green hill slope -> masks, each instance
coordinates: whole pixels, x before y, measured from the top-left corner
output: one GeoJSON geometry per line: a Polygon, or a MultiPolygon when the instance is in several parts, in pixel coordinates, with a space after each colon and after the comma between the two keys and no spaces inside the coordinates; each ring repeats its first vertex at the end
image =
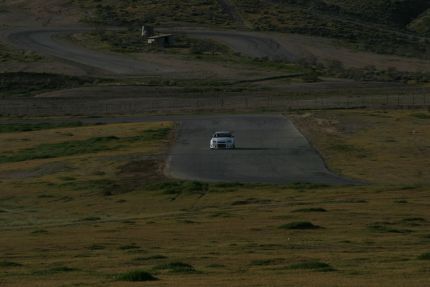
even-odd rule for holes
{"type": "Polygon", "coordinates": [[[416,18],[428,8],[430,7],[430,2],[426,0],[366,0],[362,1],[350,0],[325,0],[325,2],[339,7],[339,10],[345,13],[356,16],[362,19],[375,22],[391,24],[397,26],[405,26],[416,18]]]}
{"type": "Polygon", "coordinates": [[[346,44],[361,50],[367,50],[379,53],[424,58],[430,58],[429,40],[420,38],[416,30],[407,30],[408,23],[412,22],[430,6],[430,2],[422,0],[406,0],[402,1],[386,0],[361,1],[345,0],[277,0],[236,0],[235,2],[244,16],[253,26],[256,30],[288,32],[328,37],[342,40],[346,44]]]}
{"type": "Polygon", "coordinates": [[[418,17],[413,21],[409,24],[408,28],[411,30],[416,32],[420,34],[430,36],[430,9],[427,10],[427,11],[418,17]]]}

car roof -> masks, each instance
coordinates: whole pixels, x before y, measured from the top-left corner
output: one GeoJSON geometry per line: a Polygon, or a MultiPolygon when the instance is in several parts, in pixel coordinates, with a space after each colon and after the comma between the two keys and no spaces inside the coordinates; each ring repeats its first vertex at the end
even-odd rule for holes
{"type": "Polygon", "coordinates": [[[224,133],[231,134],[231,132],[229,131],[219,131],[215,132],[215,134],[219,134],[224,133]]]}

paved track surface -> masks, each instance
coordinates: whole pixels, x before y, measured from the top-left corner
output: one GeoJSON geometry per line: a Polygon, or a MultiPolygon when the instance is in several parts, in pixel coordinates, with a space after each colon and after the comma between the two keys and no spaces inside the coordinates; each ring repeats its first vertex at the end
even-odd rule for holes
{"type": "MultiPolygon", "coordinates": [[[[176,142],[169,155],[165,174],[174,178],[212,182],[233,182],[279,184],[306,183],[334,185],[350,185],[363,184],[360,182],[343,178],[331,173],[326,167],[322,159],[315,149],[311,147],[306,139],[287,118],[281,115],[203,115],[154,116],[134,117],[100,118],[79,119],[84,123],[89,124],[103,123],[107,124],[155,121],[173,121],[179,124],[176,142]],[[209,142],[212,135],[217,130],[229,130],[234,132],[237,143],[237,150],[209,150],[209,142]]],[[[0,121],[0,123],[11,123],[8,121],[0,121]]],[[[60,123],[65,121],[59,118],[60,123]]]]}
{"type": "MultiPolygon", "coordinates": [[[[21,29],[12,31],[7,35],[7,39],[14,45],[19,48],[34,51],[43,55],[56,57],[79,65],[93,68],[114,74],[133,75],[159,75],[177,72],[174,67],[167,64],[161,64],[150,59],[144,60],[140,60],[119,54],[90,50],[68,41],[56,39],[54,36],[58,34],[66,34],[90,31],[94,30],[90,28],[74,27],[68,28],[55,28],[21,29]]],[[[262,34],[246,32],[226,31],[209,31],[183,28],[176,31],[198,38],[208,38],[222,42],[228,45],[235,51],[251,57],[267,57],[273,59],[292,59],[296,57],[284,47],[279,44],[276,40],[262,34]]]]}
{"type": "MultiPolygon", "coordinates": [[[[266,57],[273,60],[295,60],[305,58],[317,58],[321,61],[331,60],[338,60],[348,67],[364,67],[372,64],[381,69],[393,67],[406,71],[429,70],[430,62],[419,59],[401,57],[360,52],[335,46],[329,39],[282,33],[255,32],[217,30],[210,30],[201,28],[177,27],[168,29],[158,29],[162,32],[182,33],[194,37],[211,39],[222,42],[229,46],[235,51],[250,57],[266,57]]],[[[183,65],[176,66],[170,62],[156,60],[149,57],[143,61],[119,54],[96,51],[83,48],[67,41],[59,41],[52,36],[58,34],[82,32],[94,30],[86,27],[68,27],[66,28],[24,28],[6,32],[7,40],[20,49],[31,50],[44,55],[57,57],[71,63],[75,63],[80,67],[88,67],[112,74],[135,75],[161,75],[190,72],[188,65],[183,65]]]]}
{"type": "Polygon", "coordinates": [[[356,184],[357,182],[339,177],[328,171],[323,161],[317,152],[313,149],[305,138],[286,117],[278,115],[238,115],[236,116],[204,116],[185,119],[180,120],[180,125],[176,144],[172,150],[168,164],[167,171],[170,176],[182,179],[215,182],[236,182],[285,184],[298,183],[331,184],[335,185],[356,184]],[[209,143],[212,133],[218,130],[229,130],[234,132],[237,143],[237,150],[209,150],[209,143]]]}
{"type": "Polygon", "coordinates": [[[190,36],[201,38],[207,38],[224,43],[236,52],[238,52],[244,55],[255,58],[261,58],[266,57],[273,60],[293,60],[299,58],[299,56],[292,52],[284,46],[279,43],[274,37],[262,33],[252,32],[220,31],[210,31],[186,30],[183,32],[190,36]]]}
{"type": "Polygon", "coordinates": [[[150,60],[142,61],[118,54],[96,51],[84,48],[68,41],[55,39],[54,35],[63,34],[67,34],[94,30],[89,28],[61,28],[51,29],[41,29],[14,31],[8,37],[10,42],[19,48],[32,50],[39,53],[47,56],[51,56],[69,61],[76,64],[90,67],[110,73],[130,75],[139,74],[147,74],[154,75],[173,72],[171,68],[167,66],[152,62],[150,60]]]}

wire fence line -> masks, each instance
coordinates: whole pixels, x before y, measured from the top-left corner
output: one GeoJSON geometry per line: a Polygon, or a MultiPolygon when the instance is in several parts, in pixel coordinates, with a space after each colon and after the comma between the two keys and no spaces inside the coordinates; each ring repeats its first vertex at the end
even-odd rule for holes
{"type": "Polygon", "coordinates": [[[237,96],[229,97],[221,95],[212,97],[183,98],[171,97],[148,97],[121,99],[117,98],[111,99],[80,99],[38,98],[22,99],[0,100],[0,116],[43,116],[48,115],[52,116],[79,115],[88,116],[114,114],[165,113],[175,112],[234,111],[262,111],[267,110],[274,111],[320,109],[344,109],[361,108],[384,109],[430,109],[430,94],[417,94],[415,95],[396,95],[333,97],[310,97],[302,98],[275,96],[237,96]]]}

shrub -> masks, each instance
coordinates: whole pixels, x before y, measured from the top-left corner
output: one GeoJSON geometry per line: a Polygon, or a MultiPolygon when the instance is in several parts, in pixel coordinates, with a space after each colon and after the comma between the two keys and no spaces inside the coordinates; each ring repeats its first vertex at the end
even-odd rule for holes
{"type": "Polygon", "coordinates": [[[410,116],[412,116],[419,119],[430,119],[430,113],[415,113],[410,116]]]}
{"type": "Polygon", "coordinates": [[[0,261],[0,267],[18,267],[22,266],[22,264],[10,261],[0,261]]]}
{"type": "Polygon", "coordinates": [[[297,269],[314,270],[323,272],[334,271],[336,270],[328,264],[323,262],[317,261],[306,261],[308,262],[303,262],[290,265],[289,268],[290,269],[297,269]]]}
{"type": "Polygon", "coordinates": [[[133,243],[131,244],[124,245],[119,247],[120,250],[128,250],[135,249],[139,249],[141,248],[134,243],[133,243]]]}
{"type": "Polygon", "coordinates": [[[281,229],[300,230],[309,230],[322,228],[320,226],[312,224],[311,222],[303,221],[299,221],[297,222],[293,222],[286,224],[280,226],[281,229]]]}
{"type": "Polygon", "coordinates": [[[154,255],[152,256],[143,257],[139,257],[132,259],[135,261],[142,261],[159,260],[165,259],[169,258],[163,255],[154,255]]]}
{"type": "Polygon", "coordinates": [[[294,212],[327,212],[327,210],[323,208],[301,208],[303,209],[298,209],[291,211],[294,212]]]}
{"type": "Polygon", "coordinates": [[[142,270],[134,270],[136,271],[125,272],[127,273],[118,274],[115,278],[117,279],[115,280],[126,281],[138,282],[145,281],[155,281],[159,280],[158,278],[147,272],[142,270]]]}
{"type": "Polygon", "coordinates": [[[424,253],[418,256],[417,258],[420,260],[430,260],[430,252],[426,252],[428,253],[424,253]]]}
{"type": "Polygon", "coordinates": [[[368,228],[372,231],[384,233],[407,233],[412,232],[411,230],[407,229],[400,229],[389,226],[379,223],[376,223],[368,225],[368,228]]]}

